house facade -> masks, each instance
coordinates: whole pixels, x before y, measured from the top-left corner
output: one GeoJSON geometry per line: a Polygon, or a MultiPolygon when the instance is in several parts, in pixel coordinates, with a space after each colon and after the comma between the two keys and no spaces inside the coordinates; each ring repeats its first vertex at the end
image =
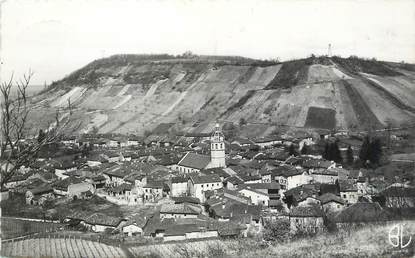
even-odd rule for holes
{"type": "Polygon", "coordinates": [[[201,202],[205,202],[205,194],[203,194],[207,191],[212,191],[223,188],[223,184],[219,176],[215,175],[191,175],[188,180],[188,192],[190,196],[198,198],[201,202]]]}

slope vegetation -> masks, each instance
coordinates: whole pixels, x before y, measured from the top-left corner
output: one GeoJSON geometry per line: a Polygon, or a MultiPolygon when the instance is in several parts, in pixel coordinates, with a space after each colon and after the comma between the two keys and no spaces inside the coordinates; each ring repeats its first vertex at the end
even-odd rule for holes
{"type": "Polygon", "coordinates": [[[268,134],[267,125],[283,125],[292,128],[310,128],[366,130],[370,127],[377,129],[385,127],[387,123],[398,126],[415,122],[415,72],[408,66],[355,58],[325,57],[314,57],[286,62],[281,64],[254,60],[240,57],[177,57],[165,55],[118,55],[113,57],[97,60],[74,72],[67,77],[55,83],[46,91],[32,98],[37,116],[42,118],[46,114],[53,114],[56,108],[64,109],[66,104],[70,102],[76,117],[82,121],[81,131],[88,131],[97,126],[100,132],[139,133],[153,129],[162,123],[173,123],[172,129],[183,130],[191,132],[208,132],[216,121],[239,123],[242,118],[249,123],[249,130],[258,136],[268,134]],[[257,130],[252,127],[257,124],[257,130]]]}

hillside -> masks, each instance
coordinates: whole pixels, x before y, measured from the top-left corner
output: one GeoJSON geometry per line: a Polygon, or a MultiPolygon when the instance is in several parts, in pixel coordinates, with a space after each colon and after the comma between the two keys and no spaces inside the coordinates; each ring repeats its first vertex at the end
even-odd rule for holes
{"type": "Polygon", "coordinates": [[[54,83],[45,91],[32,99],[35,109],[34,122],[44,121],[45,114],[53,114],[56,108],[66,108],[69,99],[74,109],[74,114],[82,123],[80,131],[88,131],[97,126],[100,132],[135,133],[141,134],[156,127],[161,123],[173,123],[173,128],[190,132],[205,132],[210,130],[215,120],[238,123],[243,117],[248,123],[244,131],[259,136],[269,134],[273,129],[267,125],[286,125],[296,128],[311,128],[365,130],[369,128],[384,128],[387,123],[397,126],[415,123],[415,66],[355,58],[325,57],[313,57],[281,63],[260,61],[239,57],[177,57],[166,55],[119,55],[94,61],[59,81],[54,83]]]}

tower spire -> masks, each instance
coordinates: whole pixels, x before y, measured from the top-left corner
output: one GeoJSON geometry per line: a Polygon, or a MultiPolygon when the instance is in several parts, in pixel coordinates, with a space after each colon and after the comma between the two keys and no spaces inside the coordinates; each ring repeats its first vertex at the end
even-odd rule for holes
{"type": "Polygon", "coordinates": [[[225,149],[224,136],[220,128],[220,127],[219,123],[215,123],[215,128],[212,134],[210,139],[211,143],[211,161],[209,165],[210,168],[226,167],[225,158],[225,149]]]}
{"type": "Polygon", "coordinates": [[[328,57],[331,57],[332,55],[332,47],[330,42],[328,45],[328,57]]]}

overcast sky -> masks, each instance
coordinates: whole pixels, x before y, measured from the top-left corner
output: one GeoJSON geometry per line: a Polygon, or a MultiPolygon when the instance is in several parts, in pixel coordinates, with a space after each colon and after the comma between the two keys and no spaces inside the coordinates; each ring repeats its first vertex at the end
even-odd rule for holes
{"type": "Polygon", "coordinates": [[[53,80],[57,80],[97,58],[122,53],[161,53],[180,54],[187,50],[200,54],[227,55],[238,55],[261,59],[279,57],[283,60],[305,57],[312,53],[325,55],[329,43],[333,45],[332,53],[344,56],[355,55],[393,61],[406,61],[415,62],[415,0],[336,1],[332,0],[323,1],[299,0],[250,1],[234,0],[223,1],[147,0],[126,1],[114,0],[52,0],[8,0],[1,6],[1,56],[3,64],[1,71],[2,80],[14,71],[17,77],[30,68],[35,71],[34,84],[49,83],[53,80]]]}

